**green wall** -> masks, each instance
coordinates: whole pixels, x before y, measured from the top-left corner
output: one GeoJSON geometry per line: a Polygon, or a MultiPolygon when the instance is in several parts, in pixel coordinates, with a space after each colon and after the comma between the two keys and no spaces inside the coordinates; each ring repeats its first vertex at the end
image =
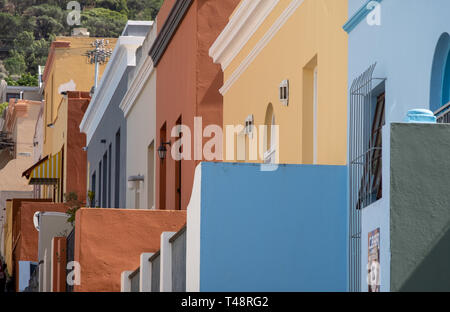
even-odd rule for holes
{"type": "Polygon", "coordinates": [[[390,157],[391,175],[390,208],[391,265],[391,291],[450,291],[450,125],[422,124],[398,124],[391,124],[391,153],[390,157]]]}

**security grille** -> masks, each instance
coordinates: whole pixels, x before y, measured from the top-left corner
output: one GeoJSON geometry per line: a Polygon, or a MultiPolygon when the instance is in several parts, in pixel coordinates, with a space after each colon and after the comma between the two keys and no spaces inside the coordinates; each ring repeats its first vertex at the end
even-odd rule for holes
{"type": "Polygon", "coordinates": [[[366,71],[353,81],[350,91],[350,118],[349,157],[350,161],[349,184],[350,200],[349,219],[349,290],[353,292],[361,292],[361,209],[381,198],[382,194],[382,127],[385,122],[385,93],[373,94],[373,80],[386,80],[382,78],[372,78],[376,64],[372,64],[366,71]]]}

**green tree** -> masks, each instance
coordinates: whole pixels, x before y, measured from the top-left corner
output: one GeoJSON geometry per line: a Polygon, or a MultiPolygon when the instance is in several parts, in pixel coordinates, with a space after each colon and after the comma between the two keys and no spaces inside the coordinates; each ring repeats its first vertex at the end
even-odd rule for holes
{"type": "Polygon", "coordinates": [[[128,15],[129,19],[138,20],[154,20],[164,0],[128,0],[127,3],[129,13],[128,15]]]}
{"type": "MultiPolygon", "coordinates": [[[[35,40],[33,34],[30,32],[22,32],[16,38],[13,43],[14,48],[11,54],[19,54],[23,56],[26,65],[25,69],[21,72],[15,74],[21,74],[25,72],[29,72],[33,74],[33,75],[37,73],[37,66],[45,64],[51,42],[54,39],[52,34],[48,41],[44,39],[35,40]]],[[[5,62],[6,69],[12,74],[8,67],[5,62]]]]}
{"type": "Polygon", "coordinates": [[[6,69],[10,75],[20,75],[26,70],[26,66],[25,59],[23,55],[14,50],[13,50],[10,57],[5,60],[4,63],[6,69]]]}
{"type": "Polygon", "coordinates": [[[64,32],[66,23],[65,19],[65,15],[62,9],[58,7],[47,4],[35,6],[26,9],[23,15],[28,18],[28,23],[34,25],[34,37],[38,39],[44,38],[48,38],[52,35],[60,34],[64,32]]]}
{"type": "Polygon", "coordinates": [[[127,21],[127,16],[118,12],[103,8],[96,8],[82,12],[81,17],[81,22],[82,26],[87,28],[91,36],[96,37],[119,37],[122,32],[125,25],[127,21]]]}
{"type": "Polygon", "coordinates": [[[37,75],[32,75],[29,73],[24,73],[26,74],[22,74],[20,78],[17,81],[17,85],[22,86],[38,86],[38,79],[37,75]]]}

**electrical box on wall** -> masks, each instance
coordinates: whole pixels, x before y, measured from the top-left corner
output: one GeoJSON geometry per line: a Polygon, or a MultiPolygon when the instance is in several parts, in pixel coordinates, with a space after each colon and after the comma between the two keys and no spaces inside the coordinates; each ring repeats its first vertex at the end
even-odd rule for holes
{"type": "Polygon", "coordinates": [[[279,97],[280,101],[284,106],[288,106],[289,100],[289,81],[287,80],[283,80],[285,81],[282,81],[279,87],[279,97]]]}

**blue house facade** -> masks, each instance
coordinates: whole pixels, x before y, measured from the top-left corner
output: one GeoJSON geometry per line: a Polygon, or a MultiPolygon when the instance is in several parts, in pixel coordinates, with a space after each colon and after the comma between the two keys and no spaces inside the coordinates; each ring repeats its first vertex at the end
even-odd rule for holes
{"type": "MultiPolygon", "coordinates": [[[[422,186],[407,194],[408,190],[399,187],[399,181],[403,181],[406,171],[399,175],[401,164],[397,155],[406,157],[420,151],[425,144],[418,145],[407,153],[403,150],[411,147],[396,148],[400,145],[399,137],[406,141],[403,128],[395,124],[404,122],[408,112],[413,109],[421,109],[420,113],[429,114],[428,110],[435,114],[439,122],[446,121],[450,96],[450,21],[448,14],[450,2],[446,0],[434,0],[432,4],[425,0],[400,1],[396,0],[349,0],[349,19],[343,28],[349,35],[349,142],[349,242],[350,246],[349,273],[350,291],[401,291],[416,278],[413,272],[422,266],[418,264],[428,256],[425,251],[437,238],[437,234],[426,243],[419,240],[405,251],[400,262],[400,251],[407,241],[399,241],[397,231],[399,227],[398,211],[402,211],[398,206],[408,202],[407,198],[417,196],[412,192],[420,193],[422,198],[433,200],[429,192],[423,192],[429,184],[438,185],[440,177],[428,180],[421,176],[422,186]],[[422,255],[410,256],[414,248],[425,250],[422,255]],[[371,267],[375,260],[379,263],[378,268],[371,267]]],[[[418,225],[418,219],[413,216],[415,210],[410,207],[410,215],[402,215],[411,222],[402,229],[404,234],[411,230],[411,234],[420,237],[420,231],[429,233],[434,231],[432,223],[418,225]]],[[[428,167],[428,172],[433,172],[440,163],[425,157],[421,162],[417,159],[411,162],[420,167],[428,167]]],[[[433,125],[437,130],[425,127],[409,131],[421,137],[420,133],[440,133],[439,128],[446,125],[433,125]]],[[[420,208],[431,211],[439,208],[440,202],[420,208]]],[[[432,148],[443,148],[443,144],[435,144],[432,148]]],[[[416,168],[407,168],[413,172],[416,168]]],[[[428,153],[436,152],[428,149],[428,153]]]]}
{"type": "Polygon", "coordinates": [[[136,51],[142,44],[146,35],[151,28],[153,22],[129,21],[118,40],[115,48],[96,91],[80,125],[81,132],[86,133],[87,145],[89,191],[93,191],[95,195],[95,207],[108,208],[126,208],[126,143],[126,120],[122,111],[119,106],[128,89],[130,75],[136,65],[136,51]]]}

